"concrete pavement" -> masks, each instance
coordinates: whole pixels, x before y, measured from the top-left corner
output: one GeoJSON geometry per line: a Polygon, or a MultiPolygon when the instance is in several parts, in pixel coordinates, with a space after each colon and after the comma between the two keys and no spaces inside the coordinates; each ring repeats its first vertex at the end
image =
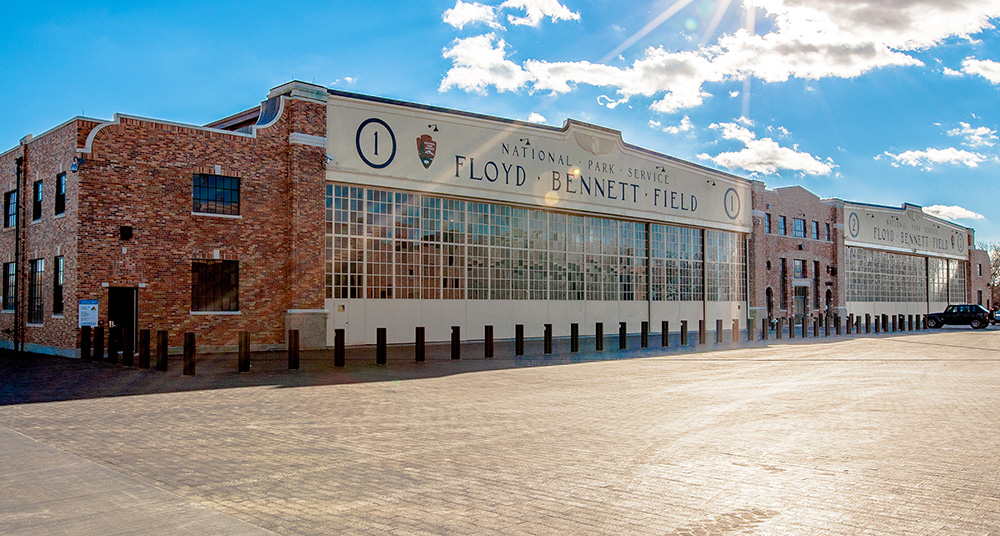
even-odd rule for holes
{"type": "Polygon", "coordinates": [[[345,370],[334,370],[322,354],[303,359],[301,371],[286,372],[279,357],[262,358],[251,374],[235,375],[227,358],[204,358],[194,379],[181,377],[179,362],[166,374],[50,358],[4,364],[0,406],[0,534],[721,534],[885,534],[1000,535],[1000,411],[1000,331],[957,330],[803,341],[701,352],[638,350],[601,356],[637,358],[601,360],[592,355],[491,359],[433,360],[422,365],[409,363],[405,349],[387,366],[377,367],[356,355],[345,370]]]}

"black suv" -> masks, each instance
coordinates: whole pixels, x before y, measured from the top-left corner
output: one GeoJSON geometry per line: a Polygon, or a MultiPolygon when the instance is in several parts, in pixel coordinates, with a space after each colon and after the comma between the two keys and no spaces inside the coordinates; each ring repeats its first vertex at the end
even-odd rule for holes
{"type": "Polygon", "coordinates": [[[944,312],[928,314],[926,324],[928,328],[939,328],[946,324],[958,325],[967,324],[976,329],[984,329],[990,324],[990,314],[988,310],[980,305],[968,304],[962,304],[960,305],[949,305],[944,312]]]}

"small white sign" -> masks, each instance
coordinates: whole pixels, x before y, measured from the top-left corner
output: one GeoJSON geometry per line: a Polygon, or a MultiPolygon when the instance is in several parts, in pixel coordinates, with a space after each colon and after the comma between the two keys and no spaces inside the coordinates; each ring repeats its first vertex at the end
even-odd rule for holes
{"type": "Polygon", "coordinates": [[[88,326],[93,327],[97,327],[99,318],[98,299],[83,299],[79,301],[79,312],[78,316],[79,322],[78,327],[88,326]]]}

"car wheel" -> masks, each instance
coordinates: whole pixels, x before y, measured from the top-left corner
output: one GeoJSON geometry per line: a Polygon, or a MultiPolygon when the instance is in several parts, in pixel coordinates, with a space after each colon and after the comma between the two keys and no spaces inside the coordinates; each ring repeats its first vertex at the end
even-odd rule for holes
{"type": "Polygon", "coordinates": [[[933,329],[941,327],[940,326],[940,324],[938,320],[931,318],[926,320],[926,324],[927,328],[933,329]]]}
{"type": "Polygon", "coordinates": [[[985,327],[985,323],[980,319],[974,319],[970,322],[970,326],[974,329],[981,329],[985,327]]]}

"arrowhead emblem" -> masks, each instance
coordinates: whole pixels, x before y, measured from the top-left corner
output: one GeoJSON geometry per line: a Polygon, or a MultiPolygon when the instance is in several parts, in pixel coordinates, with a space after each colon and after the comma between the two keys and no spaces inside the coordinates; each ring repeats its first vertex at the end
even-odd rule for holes
{"type": "Polygon", "coordinates": [[[416,139],[417,149],[417,153],[420,160],[425,169],[429,168],[433,161],[436,151],[436,143],[429,134],[424,134],[416,139]]]}

